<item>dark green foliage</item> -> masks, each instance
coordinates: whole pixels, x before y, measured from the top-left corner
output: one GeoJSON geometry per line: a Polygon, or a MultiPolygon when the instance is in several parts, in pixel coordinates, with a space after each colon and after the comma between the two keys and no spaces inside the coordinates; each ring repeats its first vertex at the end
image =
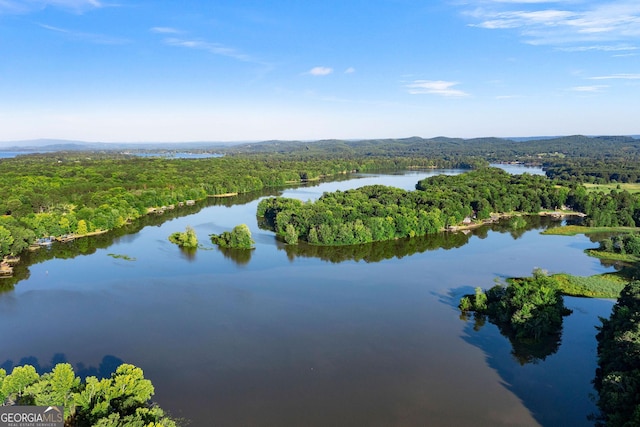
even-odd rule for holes
{"type": "Polygon", "coordinates": [[[568,197],[567,203],[576,210],[587,214],[586,225],[599,227],[636,226],[640,225],[640,194],[631,194],[626,191],[612,191],[608,193],[598,192],[594,192],[588,193],[583,185],[575,185],[568,197]]]}
{"type": "MultiPolygon", "coordinates": [[[[383,139],[352,141],[334,140],[317,141],[313,143],[298,141],[283,141],[246,144],[229,147],[225,152],[238,153],[268,154],[272,156],[285,155],[297,158],[350,158],[362,156],[393,157],[422,157],[442,159],[456,163],[455,167],[472,168],[486,166],[487,162],[505,161],[510,162],[516,159],[521,161],[536,162],[571,159],[597,158],[602,160],[615,159],[625,159],[628,163],[636,162],[640,153],[640,140],[623,136],[612,136],[590,137],[579,135],[554,138],[515,140],[496,138],[478,138],[468,139],[439,137],[428,139],[417,137],[397,139],[383,139]]],[[[601,170],[610,171],[611,165],[607,163],[608,169],[601,170]]]]}
{"type": "Polygon", "coordinates": [[[195,231],[192,227],[187,226],[185,232],[176,232],[171,234],[168,239],[173,243],[183,248],[190,249],[194,249],[198,247],[198,240],[195,231]]]}
{"type": "Polygon", "coordinates": [[[486,315],[491,322],[512,332],[516,340],[533,342],[540,341],[549,336],[555,335],[559,336],[562,328],[562,317],[571,313],[565,306],[556,280],[537,268],[531,277],[526,278],[510,279],[507,286],[497,285],[484,292],[478,287],[474,295],[467,295],[462,298],[459,307],[464,312],[472,311],[480,315],[486,315]]]}
{"type": "Polygon", "coordinates": [[[599,242],[599,251],[608,253],[623,254],[639,257],[640,255],[640,234],[636,233],[626,233],[628,234],[615,235],[604,239],[599,242]]]}
{"type": "Polygon", "coordinates": [[[262,200],[258,206],[257,215],[264,218],[267,226],[290,243],[297,233],[298,238],[315,245],[353,245],[435,233],[447,227],[454,227],[474,217],[478,220],[489,218],[492,212],[507,212],[518,210],[528,213],[538,212],[541,208],[552,208],[564,204],[568,190],[556,186],[545,177],[528,175],[511,175],[498,168],[485,168],[454,176],[440,175],[418,182],[416,191],[408,191],[380,185],[374,185],[352,190],[327,193],[314,203],[303,203],[297,200],[282,198],[270,198],[262,200]]]}
{"type": "Polygon", "coordinates": [[[231,232],[226,231],[218,235],[212,234],[210,236],[212,243],[216,244],[223,248],[242,249],[252,249],[255,243],[252,238],[250,228],[245,224],[241,224],[233,228],[231,232]]]}
{"type": "Polygon", "coordinates": [[[640,281],[633,281],[626,285],[613,309],[609,319],[601,319],[602,324],[597,335],[598,345],[598,367],[594,384],[598,394],[598,406],[601,412],[600,424],[609,427],[635,426],[640,425],[640,281]]]}
{"type": "Polygon", "coordinates": [[[110,378],[99,380],[95,377],[88,377],[84,383],[75,375],[72,366],[66,363],[56,364],[51,372],[40,376],[32,365],[16,366],[8,376],[4,370],[0,368],[0,398],[3,403],[7,398],[19,405],[64,406],[65,426],[79,427],[100,426],[137,426],[144,427],[151,426],[174,427],[178,424],[165,414],[163,410],[151,403],[150,399],[154,392],[154,388],[150,381],[145,379],[140,368],[127,364],[120,365],[110,378]]]}

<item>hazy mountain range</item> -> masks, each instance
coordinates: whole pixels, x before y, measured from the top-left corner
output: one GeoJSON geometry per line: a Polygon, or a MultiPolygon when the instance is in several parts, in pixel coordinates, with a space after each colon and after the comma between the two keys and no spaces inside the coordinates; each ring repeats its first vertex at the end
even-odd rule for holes
{"type": "Polygon", "coordinates": [[[188,142],[172,143],[150,142],[141,143],[111,142],[92,142],[73,140],[51,139],[36,139],[34,140],[8,141],[0,141],[0,151],[89,151],[112,150],[143,149],[160,149],[173,150],[196,149],[223,147],[228,147],[229,145],[238,144],[235,142],[188,142]]]}
{"type": "MultiPolygon", "coordinates": [[[[49,151],[53,152],[58,151],[108,151],[115,150],[119,151],[124,150],[208,150],[218,148],[227,148],[231,146],[278,143],[279,142],[293,142],[291,141],[242,141],[232,142],[210,141],[182,142],[174,142],[170,143],[164,142],[133,142],[129,143],[125,142],[93,142],[74,140],[52,139],[35,139],[33,140],[9,141],[0,141],[0,151],[36,152],[49,151]]],[[[519,137],[497,138],[507,141],[521,142],[559,138],[558,136],[536,136],[534,137],[519,137]]],[[[629,135],[630,138],[640,139],[640,135],[629,135]]],[[[311,144],[314,141],[306,141],[311,144]]],[[[305,141],[294,141],[300,143],[305,141]]]]}

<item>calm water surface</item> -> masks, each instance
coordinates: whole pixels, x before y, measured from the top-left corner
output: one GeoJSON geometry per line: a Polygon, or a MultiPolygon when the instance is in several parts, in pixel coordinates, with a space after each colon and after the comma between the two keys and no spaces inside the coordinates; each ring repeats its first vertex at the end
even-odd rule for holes
{"type": "MultiPolygon", "coordinates": [[[[461,320],[456,306],[460,296],[478,286],[491,287],[495,278],[528,275],[535,267],[586,276],[609,270],[582,251],[595,245],[583,236],[568,237],[539,235],[545,224],[534,224],[531,230],[516,234],[495,227],[464,235],[445,235],[339,251],[328,257],[303,248],[288,248],[271,233],[258,228],[255,212],[258,200],[234,206],[209,206],[196,213],[142,229],[88,255],[53,259],[29,266],[30,276],[0,296],[0,363],[5,369],[20,363],[33,363],[45,370],[58,361],[70,361],[81,374],[107,375],[122,360],[142,367],[156,387],[156,400],[174,415],[191,419],[194,426],[529,426],[590,425],[586,418],[595,408],[589,397],[595,369],[595,328],[599,316],[609,316],[613,301],[567,298],[565,303],[575,311],[565,320],[562,344],[543,360],[522,365],[512,354],[510,342],[490,323],[474,330],[474,322],[461,320]],[[257,243],[252,253],[221,252],[207,241],[208,234],[221,232],[241,223],[249,225],[257,243]],[[189,226],[194,227],[205,248],[187,255],[166,240],[169,234],[189,226]],[[126,254],[132,261],[113,257],[126,254]]],[[[356,179],[282,191],[285,196],[309,200],[327,192],[380,183],[410,189],[428,173],[414,172],[402,175],[366,175],[356,179]]]]}

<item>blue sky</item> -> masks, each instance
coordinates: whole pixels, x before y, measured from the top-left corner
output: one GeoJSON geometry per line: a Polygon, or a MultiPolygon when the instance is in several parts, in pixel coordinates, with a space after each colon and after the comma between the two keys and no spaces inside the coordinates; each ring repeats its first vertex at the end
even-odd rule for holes
{"type": "Polygon", "coordinates": [[[0,137],[2,141],[41,138],[55,138],[110,142],[217,141],[348,138],[520,136],[583,134],[640,134],[640,0],[571,0],[372,0],[248,1],[244,0],[178,1],[148,0],[0,0],[0,137]]]}

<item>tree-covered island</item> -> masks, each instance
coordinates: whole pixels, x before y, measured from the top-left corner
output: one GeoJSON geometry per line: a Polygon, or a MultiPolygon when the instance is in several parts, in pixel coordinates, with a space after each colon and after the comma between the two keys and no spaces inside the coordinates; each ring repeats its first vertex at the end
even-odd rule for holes
{"type": "Polygon", "coordinates": [[[226,231],[220,234],[210,234],[211,242],[223,248],[238,249],[252,249],[255,243],[252,237],[249,227],[245,224],[241,224],[235,227],[234,227],[232,231],[226,231]]]}
{"type": "Polygon", "coordinates": [[[536,214],[544,209],[556,210],[566,206],[573,189],[561,185],[543,176],[529,175],[512,175],[498,168],[488,167],[453,176],[439,175],[417,182],[415,192],[380,185],[368,186],[357,189],[324,194],[318,201],[305,203],[298,200],[279,197],[264,199],[258,204],[257,215],[265,219],[265,224],[289,243],[296,243],[298,239],[317,245],[351,245],[423,235],[494,219],[513,213],[536,214]]]}
{"type": "Polygon", "coordinates": [[[184,232],[175,232],[171,234],[168,238],[169,241],[183,248],[188,249],[194,249],[198,247],[198,239],[195,231],[191,226],[187,226],[184,232]]]}

